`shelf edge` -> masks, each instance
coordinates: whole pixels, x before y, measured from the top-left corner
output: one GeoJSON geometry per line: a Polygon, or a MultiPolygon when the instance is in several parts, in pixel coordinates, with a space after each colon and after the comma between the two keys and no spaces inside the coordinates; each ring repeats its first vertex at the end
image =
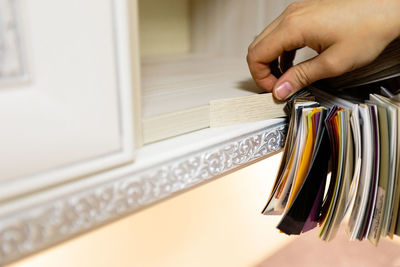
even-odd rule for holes
{"type": "Polygon", "coordinates": [[[286,121],[282,121],[252,132],[229,139],[222,143],[194,151],[183,158],[175,158],[156,166],[129,173],[100,184],[76,191],[72,194],[59,194],[53,199],[46,199],[46,204],[26,206],[7,215],[0,216],[0,265],[6,264],[64,241],[136,212],[168,198],[175,196],[190,189],[224,175],[244,166],[248,165],[275,153],[281,149],[284,142],[287,126],[286,121]]]}

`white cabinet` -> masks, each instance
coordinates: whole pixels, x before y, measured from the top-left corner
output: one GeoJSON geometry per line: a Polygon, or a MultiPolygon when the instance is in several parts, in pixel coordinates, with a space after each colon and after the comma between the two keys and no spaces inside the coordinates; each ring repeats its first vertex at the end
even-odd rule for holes
{"type": "MultiPolygon", "coordinates": [[[[240,99],[252,96],[249,101],[254,105],[263,91],[257,87],[251,78],[245,58],[248,46],[270,20],[268,13],[276,13],[285,6],[283,2],[260,0],[243,1],[233,0],[170,0],[166,1],[154,0],[141,0],[139,4],[141,60],[141,74],[142,80],[141,93],[143,141],[146,144],[216,125],[225,125],[223,112],[232,112],[232,109],[222,111],[213,107],[216,100],[223,108],[229,99],[240,99]]],[[[238,118],[245,114],[249,113],[246,119],[237,122],[267,119],[284,116],[283,105],[274,104],[272,94],[264,94],[264,100],[250,111],[238,110],[234,117],[238,118]],[[265,105],[270,107],[268,112],[261,111],[265,105]]]]}
{"type": "Polygon", "coordinates": [[[255,121],[210,129],[210,102],[227,98],[259,95],[260,91],[252,83],[245,62],[246,46],[269,20],[274,12],[267,8],[282,9],[284,5],[266,1],[235,1],[209,0],[205,1],[173,0],[163,1],[141,0],[139,13],[147,9],[149,13],[140,15],[141,31],[139,35],[137,1],[118,0],[54,1],[0,0],[0,265],[9,262],[131,213],[216,177],[264,158],[280,149],[283,144],[286,124],[284,118],[269,119],[282,113],[257,114],[255,121]],[[139,53],[139,42],[142,47],[142,58],[139,53]],[[241,36],[239,41],[231,42],[241,36]]]}
{"type": "Polygon", "coordinates": [[[126,27],[126,21],[124,1],[112,1],[108,0],[96,1],[10,1],[2,0],[0,23],[0,47],[4,47],[0,56],[4,68],[10,65],[11,57],[21,62],[22,75],[17,72],[5,72],[0,78],[0,145],[1,149],[0,156],[0,201],[67,182],[82,176],[133,161],[133,136],[132,113],[131,94],[130,67],[126,27]]]}

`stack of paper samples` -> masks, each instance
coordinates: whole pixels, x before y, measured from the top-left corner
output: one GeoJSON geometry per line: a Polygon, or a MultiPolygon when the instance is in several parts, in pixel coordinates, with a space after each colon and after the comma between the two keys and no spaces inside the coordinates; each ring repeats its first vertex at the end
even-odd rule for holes
{"type": "Polygon", "coordinates": [[[400,88],[385,88],[386,81],[369,85],[366,99],[351,96],[351,90],[346,91],[347,95],[343,94],[339,97],[322,90],[312,88],[293,98],[287,105],[290,112],[290,121],[281,164],[271,194],[262,213],[266,215],[283,215],[277,228],[287,234],[300,234],[320,226],[319,237],[324,240],[330,240],[334,238],[341,224],[344,223],[350,240],[360,240],[367,239],[377,246],[380,237],[391,237],[395,234],[400,235],[400,215],[399,211],[400,189],[400,104],[393,92],[400,88]]]}

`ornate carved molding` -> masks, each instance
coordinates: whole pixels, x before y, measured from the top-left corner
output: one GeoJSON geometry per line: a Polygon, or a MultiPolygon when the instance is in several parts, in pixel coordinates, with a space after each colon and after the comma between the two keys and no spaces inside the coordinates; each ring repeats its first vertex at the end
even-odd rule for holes
{"type": "Polygon", "coordinates": [[[0,265],[7,263],[39,250],[45,248],[115,219],[125,216],[151,204],[178,193],[229,171],[278,151],[283,145],[287,125],[281,123],[260,131],[228,141],[222,144],[197,151],[184,158],[174,160],[139,173],[125,176],[93,188],[66,197],[62,197],[49,201],[47,205],[34,207],[19,212],[6,220],[0,221],[0,265]]]}

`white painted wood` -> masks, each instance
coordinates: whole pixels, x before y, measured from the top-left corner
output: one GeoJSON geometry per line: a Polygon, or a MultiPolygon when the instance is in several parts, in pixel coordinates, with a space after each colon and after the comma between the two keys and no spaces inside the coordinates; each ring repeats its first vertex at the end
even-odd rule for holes
{"type": "Polygon", "coordinates": [[[29,82],[0,88],[0,239],[0,265],[50,246],[136,211],[193,187],[264,158],[280,149],[284,141],[285,119],[278,119],[196,130],[209,125],[210,100],[253,96],[260,92],[251,81],[244,58],[240,56],[222,57],[189,55],[166,60],[161,58],[144,60],[143,74],[140,78],[136,1],[129,1],[130,23],[130,40],[127,34],[127,0],[47,1],[16,0],[21,4],[27,57],[31,72],[29,82]],[[138,149],[134,163],[133,146],[135,139],[140,146],[142,129],[145,141],[152,142],[161,138],[158,133],[166,137],[182,133],[190,128],[193,132],[144,146],[138,149]],[[139,90],[143,78],[143,96],[139,90]],[[143,124],[143,129],[133,126],[137,123],[143,124]]]}
{"type": "MultiPolygon", "coordinates": [[[[148,170],[157,169],[165,163],[174,161],[179,159],[186,160],[207,148],[211,150],[219,148],[237,139],[243,140],[250,137],[256,132],[267,132],[271,129],[279,128],[283,131],[286,126],[286,119],[282,118],[261,121],[244,123],[222,127],[204,129],[144,146],[136,150],[136,155],[135,162],[116,168],[92,175],[84,179],[77,180],[63,186],[40,192],[31,195],[8,201],[6,205],[0,205],[0,220],[13,212],[25,209],[31,206],[37,206],[49,202],[49,199],[57,198],[61,196],[79,195],[79,190],[93,189],[105,183],[112,183],[118,179],[128,176],[138,179],[135,175],[141,172],[148,170]]],[[[275,146],[277,150],[281,149],[277,140],[273,140],[270,145],[275,146]]],[[[214,175],[220,174],[217,170],[214,175]]],[[[252,152],[248,151],[249,155],[252,152]]]]}
{"type": "Polygon", "coordinates": [[[23,29],[21,33],[26,41],[28,60],[31,68],[30,81],[22,84],[8,85],[0,89],[0,174],[0,201],[59,184],[96,172],[122,164],[133,160],[133,123],[130,69],[129,44],[126,1],[122,0],[55,1],[45,0],[31,1],[19,0],[17,13],[21,14],[23,29]]]}
{"type": "Polygon", "coordinates": [[[243,1],[239,0],[191,0],[191,22],[192,53],[208,53],[245,58],[247,51],[249,45],[259,32],[260,23],[259,19],[260,11],[259,6],[260,4],[258,0],[243,1]]]}
{"type": "Polygon", "coordinates": [[[220,99],[216,100],[211,100],[209,104],[202,106],[164,114],[150,118],[143,118],[143,127],[144,143],[147,144],[168,138],[194,131],[210,127],[218,127],[225,126],[247,122],[259,121],[277,118],[286,116],[283,103],[277,103],[270,92],[265,94],[254,94],[247,96],[220,99]]]}
{"type": "Polygon", "coordinates": [[[189,189],[273,154],[280,149],[283,144],[284,138],[285,120],[278,119],[211,129],[206,129],[146,146],[138,150],[135,163],[124,166],[69,183],[65,185],[10,201],[0,206],[0,266],[7,263],[80,234],[160,201],[176,195],[189,189]]]}
{"type": "Polygon", "coordinates": [[[187,55],[145,58],[142,61],[142,86],[143,108],[143,118],[149,118],[168,113],[201,106],[208,105],[211,100],[252,95],[258,93],[263,92],[253,82],[245,60],[237,57],[217,57],[209,55],[190,54],[187,55]]]}
{"type": "Polygon", "coordinates": [[[229,57],[219,57],[203,54],[191,54],[187,55],[145,58],[142,61],[142,73],[143,127],[144,143],[148,143],[211,126],[209,120],[210,114],[209,105],[210,101],[239,97],[244,97],[264,92],[256,86],[252,80],[245,60],[241,58],[229,57]]]}
{"type": "MultiPolygon", "coordinates": [[[[134,138],[136,148],[143,146],[143,141],[142,116],[142,102],[141,85],[140,56],[139,23],[139,19],[138,0],[128,1],[129,26],[130,44],[131,67],[130,68],[132,88],[133,114],[134,113],[133,121],[134,129],[134,138]]],[[[128,67],[125,69],[129,69],[128,67]]]]}
{"type": "Polygon", "coordinates": [[[280,102],[276,102],[271,93],[267,93],[263,94],[259,94],[243,97],[234,98],[219,100],[214,100],[210,102],[210,127],[218,127],[225,126],[247,122],[266,120],[281,117],[286,117],[287,115],[284,111],[285,103],[280,102]]]}
{"type": "Polygon", "coordinates": [[[8,83],[23,82],[28,78],[28,74],[25,50],[25,44],[22,33],[21,14],[18,13],[18,1],[0,0],[0,84],[4,85],[8,83]]]}
{"type": "Polygon", "coordinates": [[[189,16],[189,7],[190,0],[139,0],[139,14],[140,44],[142,56],[158,56],[174,54],[182,54],[190,52],[190,44],[189,25],[190,21],[189,16]]]}
{"type": "MultiPolygon", "coordinates": [[[[247,121],[270,118],[281,116],[283,112],[275,112],[273,105],[270,114],[265,114],[266,106],[256,107],[262,104],[262,97],[246,108],[244,103],[242,113],[233,106],[227,107],[228,103],[237,104],[232,102],[215,102],[227,104],[222,108],[212,109],[215,114],[205,113],[211,101],[251,96],[262,92],[252,81],[246,62],[247,47],[258,34],[283,11],[291,1],[253,0],[249,1],[231,0],[189,0],[190,3],[180,0],[179,12],[175,14],[169,8],[165,8],[166,1],[157,5],[156,0],[147,3],[141,2],[142,6],[151,5],[155,14],[163,14],[163,19],[168,13],[171,18],[165,23],[157,19],[149,21],[153,13],[144,7],[141,15],[142,21],[141,30],[150,32],[141,33],[141,36],[147,36],[141,44],[146,47],[145,55],[159,55],[151,57],[142,58],[142,71],[143,139],[145,144],[211,126],[213,127],[247,121]],[[186,28],[180,26],[190,24],[191,45],[191,54],[180,54],[185,50],[180,49],[179,55],[159,56],[160,49],[149,50],[154,44],[147,37],[153,36],[151,40],[160,40],[154,38],[161,36],[167,32],[173,32],[172,36],[178,35],[187,36],[186,28]],[[179,26],[170,28],[177,20],[186,22],[179,26]],[[190,9],[190,17],[186,17],[184,10],[188,5],[190,9]],[[206,120],[208,116],[213,121],[207,125],[206,120]],[[178,17],[172,19],[172,13],[178,17]],[[168,31],[162,29],[168,26],[168,31]]],[[[165,38],[165,47],[174,43],[165,38]]],[[[171,6],[176,5],[177,1],[170,2],[171,6]]],[[[273,103],[271,97],[268,103],[273,103]]]]}
{"type": "MultiPolygon", "coordinates": [[[[209,53],[214,54],[241,57],[245,57],[247,53],[247,48],[257,35],[263,31],[266,26],[279,16],[290,3],[295,2],[294,0],[251,0],[247,1],[237,0],[191,0],[191,45],[193,53],[209,53]]],[[[298,63],[317,55],[312,49],[301,49],[297,54],[295,62],[298,63]]]]}
{"type": "Polygon", "coordinates": [[[147,144],[179,135],[198,130],[210,127],[210,108],[208,104],[203,106],[197,107],[183,110],[169,113],[149,118],[144,118],[142,121],[143,133],[144,139],[144,143],[147,144]]]}
{"type": "Polygon", "coordinates": [[[284,120],[270,120],[221,128],[207,129],[147,146],[138,150],[136,163],[130,165],[98,174],[86,179],[24,198],[19,199],[0,206],[0,245],[0,264],[20,256],[50,245],[122,216],[138,210],[160,200],[170,197],[199,184],[208,181],[236,168],[241,167],[263,158],[279,150],[283,142],[284,120]],[[10,213],[14,214],[10,218],[4,219],[10,213]],[[10,231],[19,234],[9,235],[10,231]],[[40,229],[48,229],[51,231],[40,231],[40,229]],[[18,235],[18,241],[12,238],[18,235]],[[31,229],[26,232],[22,229],[31,229]],[[10,253],[5,254],[10,249],[10,253]]]}

